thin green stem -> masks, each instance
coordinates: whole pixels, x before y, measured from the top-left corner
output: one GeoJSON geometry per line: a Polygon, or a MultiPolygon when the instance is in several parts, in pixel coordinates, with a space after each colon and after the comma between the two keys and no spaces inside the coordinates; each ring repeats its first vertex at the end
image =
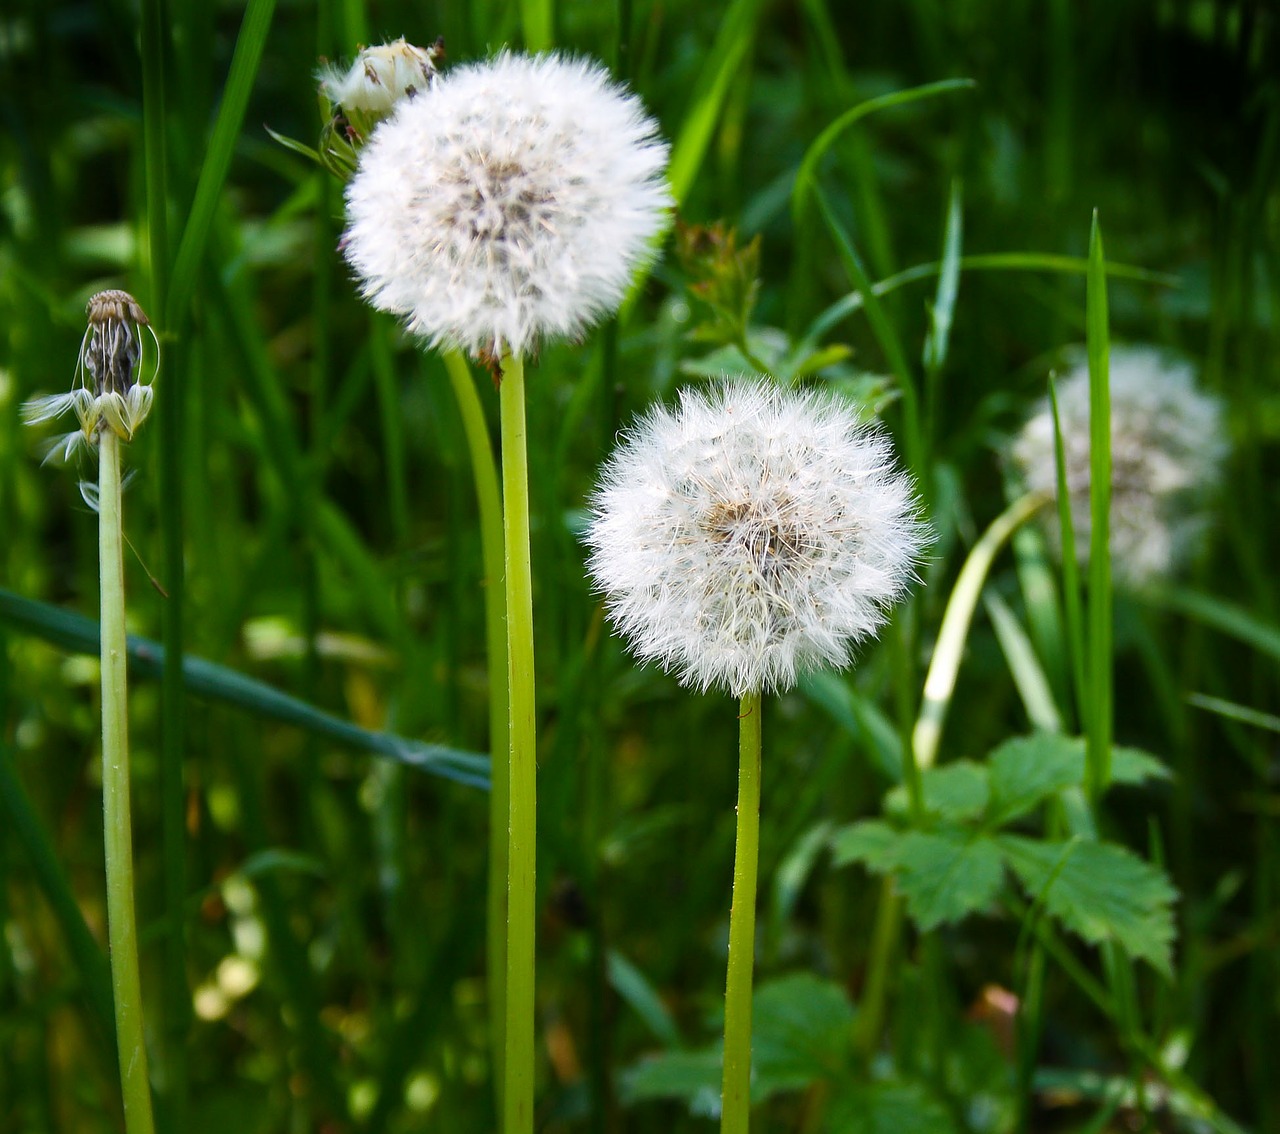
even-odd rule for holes
{"type": "Polygon", "coordinates": [[[507,897],[507,832],[509,805],[508,742],[508,670],[506,662],[506,601],[500,580],[504,578],[503,548],[504,542],[502,503],[495,460],[483,410],[469,366],[458,352],[447,352],[444,361],[462,419],[478,503],[483,570],[489,686],[491,773],[487,915],[487,975],[493,1075],[500,1113],[504,1058],[507,897]]]}
{"type": "Polygon", "coordinates": [[[728,968],[726,989],[721,1134],[747,1134],[750,1114],[752,978],[753,974],[760,809],[761,749],[761,694],[756,692],[743,695],[740,705],[740,758],[733,890],[730,923],[728,968]]]}
{"type": "Polygon", "coordinates": [[[875,1053],[883,1026],[888,995],[889,977],[896,953],[902,922],[902,902],[895,889],[895,880],[888,874],[882,881],[872,937],[871,951],[859,1006],[855,1035],[855,1048],[864,1062],[869,1062],[875,1053]]]}
{"type": "Polygon", "coordinates": [[[102,763],[109,947],[120,1071],[127,1134],[153,1134],[154,1129],[145,1044],[134,901],[127,719],[126,645],[119,439],[110,429],[102,431],[100,442],[99,533],[101,605],[102,763]]]}
{"type": "Polygon", "coordinates": [[[536,787],[536,754],[534,654],[524,371],[522,359],[503,353],[500,410],[504,518],[509,712],[508,908],[507,912],[505,1046],[503,1102],[504,1134],[528,1134],[533,1128],[534,1030],[536,787]]]}

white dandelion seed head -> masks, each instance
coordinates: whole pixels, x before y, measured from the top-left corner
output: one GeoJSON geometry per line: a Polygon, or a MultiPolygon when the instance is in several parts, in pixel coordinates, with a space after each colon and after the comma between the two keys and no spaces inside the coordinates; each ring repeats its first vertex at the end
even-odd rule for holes
{"type": "Polygon", "coordinates": [[[377,116],[387,114],[401,99],[411,98],[427,88],[438,74],[437,61],[443,53],[441,41],[425,49],[410,44],[402,37],[392,42],[363,48],[348,68],[329,63],[319,68],[316,75],[322,92],[330,101],[348,111],[358,111],[377,116]]]}
{"type": "Polygon", "coordinates": [[[615,625],[640,659],[658,661],[684,684],[698,688],[722,687],[733,695],[790,688],[802,671],[849,665],[854,647],[884,624],[890,608],[910,586],[927,537],[908,477],[897,471],[887,435],[860,422],[848,406],[823,393],[782,390],[762,378],[682,391],[678,408],[656,408],[638,421],[606,464],[591,503],[588,568],[615,625]]]}
{"type": "Polygon", "coordinates": [[[24,403],[20,413],[25,424],[38,425],[69,413],[76,418],[79,428],[45,443],[43,460],[66,462],[82,451],[95,451],[100,433],[107,428],[127,442],[150,414],[153,401],[152,385],[159,369],[159,342],[142,308],[128,292],[112,290],[96,293],[87,304],[88,325],[81,342],[71,391],[34,398],[24,403]],[[147,333],[155,346],[155,360],[147,361],[147,333]]]}
{"type": "MultiPolygon", "coordinates": [[[[1113,347],[1110,358],[1112,489],[1110,517],[1110,549],[1116,578],[1135,586],[1172,574],[1188,559],[1208,524],[1210,499],[1220,482],[1227,451],[1221,402],[1196,388],[1192,366],[1147,346],[1113,347]]],[[[1087,364],[1081,362],[1057,386],[1060,424],[1077,555],[1087,563],[1091,528],[1089,497],[1090,474],[1089,383],[1087,364]]],[[[1024,427],[1012,448],[1012,456],[1028,489],[1056,498],[1053,418],[1046,398],[1024,427]]],[[[1061,554],[1059,530],[1055,513],[1046,517],[1046,533],[1056,554],[1061,554]]]]}
{"type": "Polygon", "coordinates": [[[617,86],[597,64],[551,54],[536,56],[501,55],[490,61],[453,68],[415,98],[401,102],[360,153],[358,170],[346,188],[348,226],[342,251],[361,280],[363,294],[375,307],[405,317],[409,329],[438,346],[465,350],[476,356],[507,350],[525,356],[544,338],[577,336],[620,302],[636,268],[651,256],[651,242],[665,224],[671,201],[663,176],[668,151],[638,99],[617,86]]]}

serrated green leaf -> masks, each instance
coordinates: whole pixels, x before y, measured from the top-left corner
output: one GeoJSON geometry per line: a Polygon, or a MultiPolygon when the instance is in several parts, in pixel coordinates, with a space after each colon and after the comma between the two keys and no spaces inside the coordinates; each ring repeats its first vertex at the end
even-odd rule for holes
{"type": "Polygon", "coordinates": [[[1003,742],[993,751],[989,759],[991,796],[988,818],[993,825],[1003,824],[1029,812],[1050,796],[1061,790],[1081,784],[1084,771],[1084,745],[1079,739],[1044,732],[1003,742]]]}
{"type": "Polygon", "coordinates": [[[851,1083],[843,1086],[832,1096],[824,1129],[826,1134],[955,1134],[956,1127],[946,1108],[918,1084],[892,1083],[859,1084],[851,1083]]]}
{"type": "Polygon", "coordinates": [[[903,834],[882,820],[865,820],[850,824],[838,830],[832,838],[833,862],[837,867],[860,861],[875,873],[886,873],[897,865],[897,847],[903,834]]]}
{"type": "Polygon", "coordinates": [[[832,843],[837,866],[858,860],[875,873],[894,875],[911,917],[923,932],[991,906],[1003,881],[1003,868],[998,846],[986,836],[948,827],[933,833],[914,831],[900,832],[880,821],[865,821],[840,830],[832,843]]]}
{"type": "MultiPolygon", "coordinates": [[[[957,822],[975,818],[987,809],[989,797],[988,773],[986,768],[971,761],[959,760],[940,767],[931,767],[924,770],[921,776],[922,797],[925,811],[947,821],[957,822]]],[[[904,786],[900,785],[886,796],[885,808],[892,814],[907,815],[910,809],[909,798],[904,786]]]]}
{"type": "Polygon", "coordinates": [[[1171,948],[1175,933],[1171,907],[1178,894],[1165,873],[1119,845],[1091,840],[1043,841],[1009,835],[998,837],[999,847],[1029,896],[1068,928],[1092,944],[1115,940],[1130,956],[1145,959],[1164,975],[1171,975],[1171,948]]]}
{"type": "Polygon", "coordinates": [[[797,973],[768,982],[755,993],[753,1004],[753,1098],[765,1098],[782,1091],[800,1089],[822,1078],[838,1080],[844,1074],[855,1012],[843,987],[808,973],[797,973]]]}
{"type": "MultiPolygon", "coordinates": [[[[854,1010],[842,986],[806,973],[797,973],[765,983],[753,994],[752,1099],[756,1103],[781,1092],[802,1089],[820,1078],[839,1081],[846,1076],[845,1057],[852,1033],[854,1010]]],[[[663,1098],[683,1100],[698,1113],[718,1113],[721,1086],[722,1048],[719,1043],[695,1052],[670,1051],[644,1059],[623,1073],[622,1090],[627,1101],[663,1098]]]]}
{"type": "Polygon", "coordinates": [[[705,1110],[719,1107],[722,1065],[722,1053],[718,1044],[713,1048],[691,1052],[685,1051],[665,1052],[645,1058],[625,1071],[621,1079],[621,1091],[626,1102],[659,1099],[683,1100],[699,1110],[699,1099],[706,1099],[705,1110]]]}

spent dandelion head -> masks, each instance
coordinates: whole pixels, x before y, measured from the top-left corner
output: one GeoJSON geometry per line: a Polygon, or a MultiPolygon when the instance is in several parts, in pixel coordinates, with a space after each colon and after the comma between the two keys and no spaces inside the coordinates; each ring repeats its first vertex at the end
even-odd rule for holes
{"type": "Polygon", "coordinates": [[[48,445],[45,459],[58,458],[66,461],[82,449],[93,451],[104,429],[129,442],[150,412],[153,398],[152,386],[159,367],[159,341],[145,313],[134,297],[123,290],[107,290],[93,295],[86,306],[87,325],[78,354],[72,388],[66,393],[41,397],[25,402],[21,416],[26,424],[41,424],[70,412],[76,417],[80,428],[55,439],[48,445]],[[148,335],[155,346],[154,362],[146,360],[148,335]]]}
{"type": "Polygon", "coordinates": [[[927,538],[909,480],[897,470],[887,435],[862,423],[847,405],[823,393],[782,390],[763,380],[720,383],[706,391],[683,391],[677,408],[656,408],[639,420],[606,464],[591,504],[588,568],[615,624],[640,659],[658,661],[684,684],[703,689],[720,686],[734,695],[790,688],[802,671],[848,665],[855,646],[884,625],[890,608],[908,589],[927,538]]]}
{"type": "MultiPolygon", "coordinates": [[[[1175,572],[1193,552],[1209,521],[1208,506],[1220,481],[1227,449],[1219,400],[1196,389],[1192,366],[1149,347],[1113,347],[1110,358],[1112,488],[1109,541],[1115,577],[1131,585],[1140,585],[1175,572]]],[[[1087,365],[1080,363],[1056,386],[1059,420],[1077,554],[1087,560],[1091,525],[1089,498],[1090,475],[1089,380],[1087,365]]],[[[1057,484],[1052,413],[1046,398],[1023,427],[1012,448],[1012,458],[1027,488],[1054,498],[1057,484]]],[[[1046,520],[1046,534],[1056,554],[1061,552],[1057,519],[1046,520]]]]}
{"type": "Polygon", "coordinates": [[[671,199],[662,177],[668,151],[638,99],[615,84],[598,64],[554,55],[522,56],[503,53],[490,61],[454,68],[412,99],[401,101],[360,152],[359,167],[346,189],[348,227],[341,245],[370,303],[405,318],[408,328],[436,346],[466,350],[474,356],[527,355],[545,338],[576,336],[619,303],[636,268],[651,255],[651,242],[664,226],[671,199]]]}

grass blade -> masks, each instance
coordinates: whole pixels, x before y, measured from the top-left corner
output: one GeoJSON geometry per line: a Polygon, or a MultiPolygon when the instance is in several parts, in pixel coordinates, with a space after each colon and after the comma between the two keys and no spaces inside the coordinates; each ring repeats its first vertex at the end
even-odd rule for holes
{"type": "MultiPolygon", "coordinates": [[[[488,789],[489,759],[483,755],[364,729],[227,667],[196,657],[186,656],[181,666],[187,692],[246,710],[256,716],[296,726],[321,737],[449,779],[488,789]]],[[[0,590],[0,620],[62,648],[76,653],[93,654],[99,649],[99,624],[88,617],[0,590]]],[[[132,635],[127,639],[131,674],[151,679],[159,675],[164,663],[164,648],[153,640],[132,635]]]]}

